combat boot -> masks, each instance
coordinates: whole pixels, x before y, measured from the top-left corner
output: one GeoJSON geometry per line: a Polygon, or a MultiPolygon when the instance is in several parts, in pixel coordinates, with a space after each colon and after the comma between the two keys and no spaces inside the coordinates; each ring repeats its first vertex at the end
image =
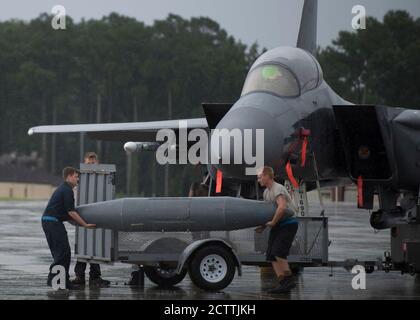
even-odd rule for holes
{"type": "Polygon", "coordinates": [[[268,291],[271,294],[281,294],[290,293],[291,289],[292,289],[297,286],[296,285],[295,281],[293,276],[289,276],[280,281],[279,286],[275,288],[268,291]]]}
{"type": "Polygon", "coordinates": [[[99,277],[95,278],[90,278],[89,281],[89,287],[94,288],[106,288],[110,286],[110,281],[100,278],[102,277],[99,277]]]}
{"type": "Polygon", "coordinates": [[[78,287],[85,287],[86,283],[85,277],[83,276],[76,276],[76,278],[74,280],[70,281],[71,285],[78,287]]]}

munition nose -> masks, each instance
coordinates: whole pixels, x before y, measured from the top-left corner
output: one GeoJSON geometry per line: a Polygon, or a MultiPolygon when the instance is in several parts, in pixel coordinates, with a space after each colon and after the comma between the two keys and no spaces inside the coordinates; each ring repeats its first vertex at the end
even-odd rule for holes
{"type": "Polygon", "coordinates": [[[252,107],[241,107],[236,109],[232,109],[220,122],[212,134],[210,146],[211,150],[212,162],[219,169],[223,172],[224,177],[233,178],[245,178],[247,167],[249,179],[254,179],[256,170],[261,166],[274,164],[275,160],[280,158],[283,146],[283,138],[281,132],[281,128],[276,128],[276,123],[272,116],[264,110],[252,107]],[[251,176],[251,171],[254,176],[251,176]]]}

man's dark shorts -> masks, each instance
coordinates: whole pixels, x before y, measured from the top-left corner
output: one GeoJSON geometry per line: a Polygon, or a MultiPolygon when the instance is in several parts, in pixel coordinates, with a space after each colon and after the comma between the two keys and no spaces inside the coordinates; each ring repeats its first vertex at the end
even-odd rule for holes
{"type": "Polygon", "coordinates": [[[283,259],[285,259],[289,256],[290,250],[298,229],[298,223],[290,223],[282,225],[282,224],[276,226],[271,229],[268,243],[268,247],[267,251],[266,256],[267,261],[276,261],[276,257],[283,259]]]}

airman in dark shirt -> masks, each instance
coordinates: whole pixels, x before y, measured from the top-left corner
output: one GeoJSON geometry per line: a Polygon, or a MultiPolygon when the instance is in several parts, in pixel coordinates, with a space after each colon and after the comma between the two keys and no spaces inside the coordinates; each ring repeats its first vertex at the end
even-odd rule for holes
{"type": "Polygon", "coordinates": [[[75,169],[67,166],[63,171],[63,176],[64,182],[55,190],[48,203],[42,217],[42,225],[52,256],[54,260],[50,267],[47,284],[52,287],[52,280],[55,275],[52,271],[55,265],[64,267],[66,275],[66,289],[74,289],[69,280],[69,270],[71,259],[71,252],[66,229],[63,223],[65,221],[74,221],[80,225],[87,228],[95,228],[95,225],[86,223],[75,210],[73,188],[77,185],[79,177],[79,172],[75,169]]]}

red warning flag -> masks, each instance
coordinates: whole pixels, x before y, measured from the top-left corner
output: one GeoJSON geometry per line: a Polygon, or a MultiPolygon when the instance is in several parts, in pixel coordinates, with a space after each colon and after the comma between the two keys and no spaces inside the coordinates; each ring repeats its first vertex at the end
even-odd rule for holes
{"type": "Polygon", "coordinates": [[[295,189],[297,189],[299,187],[298,183],[293,175],[293,173],[290,161],[288,161],[286,165],[286,172],[290,181],[295,189]]]}
{"type": "Polygon", "coordinates": [[[360,177],[359,175],[357,184],[358,186],[358,206],[359,208],[363,208],[364,207],[363,190],[363,179],[361,175],[360,177]]]}
{"type": "Polygon", "coordinates": [[[222,191],[222,184],[223,176],[222,171],[218,170],[217,171],[216,188],[216,193],[221,193],[222,191]]]}
{"type": "Polygon", "coordinates": [[[301,158],[302,162],[301,163],[301,167],[305,167],[307,154],[308,140],[308,138],[311,134],[311,130],[303,128],[301,128],[300,131],[300,138],[302,141],[301,158]]]}
{"type": "Polygon", "coordinates": [[[301,167],[305,167],[306,162],[306,158],[308,142],[308,138],[306,135],[303,140],[301,154],[302,164],[301,162],[301,167]]]}

